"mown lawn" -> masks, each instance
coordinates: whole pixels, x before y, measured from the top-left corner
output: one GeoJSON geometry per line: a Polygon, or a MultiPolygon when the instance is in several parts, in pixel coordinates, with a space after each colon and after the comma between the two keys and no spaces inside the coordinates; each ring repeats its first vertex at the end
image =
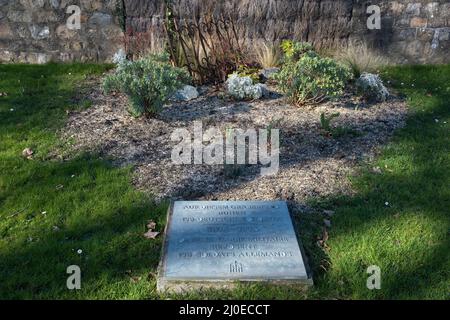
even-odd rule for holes
{"type": "MultiPolygon", "coordinates": [[[[93,154],[82,154],[67,162],[49,155],[59,143],[56,132],[64,123],[68,110],[88,107],[90,102],[77,98],[90,78],[100,76],[110,66],[73,64],[69,65],[50,64],[44,66],[0,65],[0,93],[7,93],[0,97],[0,299],[149,299],[168,298],[157,294],[154,274],[159,260],[161,239],[148,240],[143,237],[147,220],[154,219],[162,231],[167,204],[155,206],[147,196],[134,190],[131,184],[131,168],[119,169],[93,154]],[[71,291],[66,288],[66,268],[74,263],[82,269],[82,290],[71,291]],[[27,147],[35,152],[32,160],[23,159],[22,152],[27,147]]],[[[335,210],[325,253],[315,244],[321,231],[321,217],[301,216],[297,223],[315,275],[316,286],[306,293],[294,288],[279,289],[262,286],[244,286],[230,293],[218,292],[192,294],[187,298],[212,298],[265,299],[280,298],[299,299],[306,298],[371,299],[449,298],[450,274],[450,66],[390,67],[382,76],[407,98],[410,109],[410,116],[406,128],[399,131],[375,162],[363,167],[358,175],[351,178],[358,193],[353,197],[311,200],[311,204],[319,210],[323,208],[335,210]],[[366,288],[366,268],[371,265],[380,266],[382,274],[382,289],[371,291],[366,288]],[[381,174],[373,172],[372,167],[381,167],[381,174]]]]}

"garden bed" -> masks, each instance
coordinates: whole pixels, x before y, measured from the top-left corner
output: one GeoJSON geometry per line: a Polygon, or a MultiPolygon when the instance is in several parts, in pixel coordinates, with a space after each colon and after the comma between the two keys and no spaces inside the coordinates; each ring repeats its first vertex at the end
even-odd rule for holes
{"type": "Polygon", "coordinates": [[[119,166],[134,165],[134,183],[138,189],[143,190],[154,196],[156,200],[169,199],[245,200],[266,200],[279,199],[290,200],[300,203],[308,198],[352,193],[349,181],[345,178],[360,161],[373,158],[379,145],[384,144],[397,128],[404,126],[407,110],[406,105],[399,97],[392,97],[386,102],[368,105],[348,94],[338,101],[300,108],[289,105],[282,98],[275,95],[271,98],[248,102],[236,102],[223,96],[217,88],[206,88],[200,98],[192,101],[167,105],[157,119],[135,118],[129,115],[126,109],[127,99],[122,95],[106,96],[94,88],[89,97],[93,104],[88,110],[72,113],[66,126],[61,132],[64,141],[71,141],[70,150],[99,152],[102,156],[109,157],[119,166]],[[214,126],[224,131],[230,127],[244,129],[252,128],[263,129],[270,127],[280,129],[280,172],[274,176],[261,176],[259,166],[245,166],[231,176],[225,172],[223,165],[174,165],[171,160],[171,152],[176,143],[170,140],[171,133],[178,128],[186,128],[192,132],[194,121],[202,121],[204,130],[214,126]],[[322,113],[331,114],[339,112],[340,116],[332,121],[332,126],[344,128],[347,133],[337,137],[326,136],[321,128],[320,117],[322,113]]]}

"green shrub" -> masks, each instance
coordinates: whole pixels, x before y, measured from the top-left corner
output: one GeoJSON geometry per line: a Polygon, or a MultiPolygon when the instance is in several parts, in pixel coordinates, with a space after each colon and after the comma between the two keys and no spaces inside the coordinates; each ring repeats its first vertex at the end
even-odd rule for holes
{"type": "Polygon", "coordinates": [[[281,44],[281,47],[283,51],[284,55],[285,63],[296,61],[299,59],[306,53],[315,51],[313,46],[311,44],[304,42],[295,42],[291,40],[283,40],[281,44]]]}
{"type": "Polygon", "coordinates": [[[148,117],[157,115],[161,111],[164,104],[171,95],[185,83],[189,81],[189,74],[183,69],[171,66],[167,53],[158,55],[150,55],[136,61],[131,61],[125,60],[119,63],[117,69],[114,74],[106,77],[103,84],[105,92],[108,93],[114,90],[122,92],[128,96],[132,114],[136,116],[144,115],[148,117]]]}
{"type": "Polygon", "coordinates": [[[325,99],[337,97],[343,93],[347,81],[351,79],[352,75],[349,68],[339,64],[331,58],[325,58],[318,55],[310,45],[286,41],[282,43],[282,48],[285,53],[285,60],[281,71],[274,76],[279,88],[288,98],[293,103],[297,105],[303,105],[307,103],[318,103],[324,101],[325,99]]]}
{"type": "Polygon", "coordinates": [[[239,77],[250,77],[253,82],[253,84],[260,83],[259,68],[246,66],[247,65],[240,65],[237,69],[236,73],[237,73],[239,77]]]}

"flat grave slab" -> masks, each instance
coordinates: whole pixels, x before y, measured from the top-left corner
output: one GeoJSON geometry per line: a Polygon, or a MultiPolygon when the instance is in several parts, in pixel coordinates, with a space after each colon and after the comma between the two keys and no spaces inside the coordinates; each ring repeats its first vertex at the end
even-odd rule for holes
{"type": "Polygon", "coordinates": [[[282,201],[176,201],[169,210],[168,221],[166,228],[162,259],[159,267],[157,285],[159,291],[167,291],[182,292],[202,288],[216,288],[223,289],[232,288],[238,282],[267,282],[277,284],[297,284],[312,285],[312,280],[308,273],[301,247],[297,239],[286,203],[282,201]]]}

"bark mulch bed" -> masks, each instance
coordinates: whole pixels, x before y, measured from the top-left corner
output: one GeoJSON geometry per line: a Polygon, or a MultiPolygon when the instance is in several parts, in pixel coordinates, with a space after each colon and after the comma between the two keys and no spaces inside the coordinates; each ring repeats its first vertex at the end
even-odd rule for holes
{"type": "Polygon", "coordinates": [[[366,105],[349,94],[336,102],[328,102],[320,105],[300,108],[289,105],[280,97],[248,102],[238,102],[223,98],[219,92],[210,87],[196,101],[168,104],[157,119],[134,118],[127,113],[126,98],[120,95],[104,96],[98,89],[92,89],[89,99],[94,103],[89,109],[71,113],[67,124],[60,134],[64,141],[71,141],[69,151],[93,151],[112,158],[117,166],[133,165],[134,171],[134,183],[136,187],[154,196],[156,200],[166,199],[249,200],[289,200],[298,204],[312,197],[321,197],[339,194],[351,194],[352,190],[347,177],[359,163],[373,157],[380,146],[386,143],[396,129],[404,126],[407,110],[405,102],[396,97],[391,97],[388,102],[366,105]],[[271,127],[281,129],[280,170],[276,176],[261,176],[259,166],[244,166],[239,174],[229,175],[222,165],[174,165],[171,161],[171,151],[176,142],[171,142],[170,136],[176,128],[188,128],[192,133],[194,121],[202,121],[204,130],[214,125],[224,131],[230,127],[243,129],[271,127]],[[328,137],[321,131],[320,116],[323,111],[329,114],[339,112],[340,116],[332,121],[332,125],[350,129],[354,133],[337,137],[328,137]]]}

